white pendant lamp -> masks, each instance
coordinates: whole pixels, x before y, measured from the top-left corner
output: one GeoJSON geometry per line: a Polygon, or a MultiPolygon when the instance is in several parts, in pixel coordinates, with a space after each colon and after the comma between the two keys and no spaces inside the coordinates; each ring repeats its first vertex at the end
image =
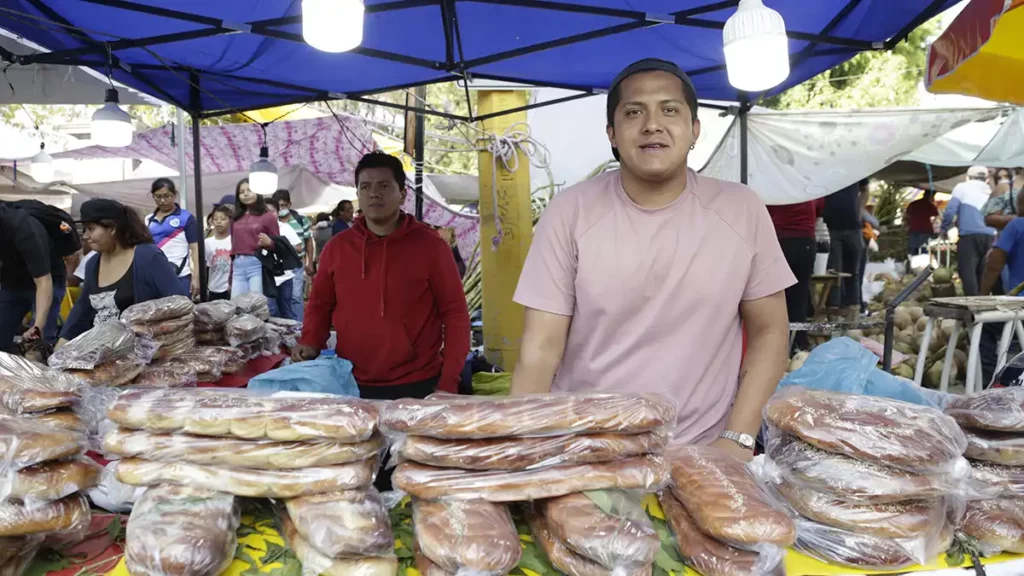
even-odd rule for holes
{"type": "Polygon", "coordinates": [[[249,176],[249,187],[252,192],[262,195],[272,195],[278,189],[278,174],[276,166],[269,159],[269,151],[267,146],[262,146],[260,150],[260,155],[259,159],[251,164],[249,176]]]}
{"type": "Polygon", "coordinates": [[[362,43],[364,16],[365,9],[363,0],[302,0],[302,32],[304,40],[311,46],[324,52],[335,53],[345,52],[357,47],[362,43]]]}
{"type": "Polygon", "coordinates": [[[728,76],[731,85],[739,90],[750,92],[763,92],[780,84],[788,77],[790,70],[788,42],[784,20],[778,12],[765,6],[761,0],[740,0],[736,13],[727,20],[723,29],[724,50],[728,76]]]}
{"type": "Polygon", "coordinates": [[[45,150],[45,143],[41,143],[39,152],[30,159],[31,165],[31,175],[36,182],[46,184],[53,182],[55,175],[55,171],[53,159],[45,150]]]}
{"type": "Polygon", "coordinates": [[[94,112],[91,122],[91,139],[94,143],[107,147],[127,147],[132,143],[134,128],[130,115],[119,106],[118,91],[112,88],[107,90],[104,106],[94,112]]]}

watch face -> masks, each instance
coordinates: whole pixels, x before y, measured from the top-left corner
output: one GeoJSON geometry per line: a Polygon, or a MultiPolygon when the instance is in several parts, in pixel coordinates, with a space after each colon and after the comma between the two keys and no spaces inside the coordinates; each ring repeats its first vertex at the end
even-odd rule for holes
{"type": "Polygon", "coordinates": [[[747,434],[740,434],[738,440],[742,447],[749,448],[753,448],[755,444],[755,439],[751,436],[747,434]]]}

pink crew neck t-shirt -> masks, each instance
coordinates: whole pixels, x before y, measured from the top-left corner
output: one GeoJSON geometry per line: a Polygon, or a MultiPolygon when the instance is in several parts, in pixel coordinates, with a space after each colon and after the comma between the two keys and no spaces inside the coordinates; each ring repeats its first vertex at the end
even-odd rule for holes
{"type": "Polygon", "coordinates": [[[562,191],[551,200],[538,225],[514,298],[515,302],[533,309],[572,317],[566,349],[552,388],[554,392],[660,393],[676,401],[679,407],[674,443],[709,443],[723,431],[738,387],[742,340],[739,306],[741,301],[759,299],[789,288],[796,281],[781,251],[768,211],[756,193],[744,185],[703,177],[689,170],[686,191],[668,207],[645,210],[631,201],[622,188],[619,172],[606,173],[562,191]]]}

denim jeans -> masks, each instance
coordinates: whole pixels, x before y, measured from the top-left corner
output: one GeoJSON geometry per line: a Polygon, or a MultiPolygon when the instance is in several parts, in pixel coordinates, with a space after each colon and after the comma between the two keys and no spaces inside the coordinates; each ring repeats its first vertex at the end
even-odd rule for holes
{"type": "Polygon", "coordinates": [[[291,308],[293,315],[291,318],[300,322],[303,320],[304,310],[304,281],[305,271],[302,266],[293,270],[295,276],[291,282],[292,286],[292,303],[291,308]]]}
{"type": "MultiPolygon", "coordinates": [[[[0,351],[8,351],[12,346],[14,337],[21,334],[22,321],[27,313],[34,310],[35,300],[35,290],[0,289],[0,351]]],[[[59,335],[57,324],[61,306],[67,287],[63,284],[55,284],[53,288],[53,297],[44,330],[44,338],[51,343],[56,341],[59,335]]]]}
{"type": "Polygon", "coordinates": [[[231,294],[232,298],[244,294],[251,292],[263,294],[263,269],[262,264],[258,258],[254,256],[244,255],[235,256],[232,263],[232,271],[231,294]]]}
{"type": "Polygon", "coordinates": [[[279,318],[290,319],[295,319],[293,311],[292,285],[292,281],[289,280],[277,286],[277,296],[274,298],[268,298],[268,305],[271,316],[279,318]]]}

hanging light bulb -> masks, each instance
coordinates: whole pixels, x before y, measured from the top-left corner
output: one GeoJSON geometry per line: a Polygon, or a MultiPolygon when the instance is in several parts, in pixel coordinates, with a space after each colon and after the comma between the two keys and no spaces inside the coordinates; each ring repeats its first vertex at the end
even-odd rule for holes
{"type": "Polygon", "coordinates": [[[41,143],[39,152],[30,159],[32,169],[31,172],[33,179],[37,182],[47,184],[54,181],[55,172],[53,159],[45,150],[45,143],[41,143]]]}
{"type": "Polygon", "coordinates": [[[132,143],[134,128],[131,118],[119,105],[118,91],[112,88],[107,90],[104,106],[94,112],[91,122],[91,140],[97,144],[107,147],[126,147],[132,143]]]}
{"type": "Polygon", "coordinates": [[[269,159],[269,152],[268,147],[264,145],[260,149],[260,155],[259,159],[251,164],[249,176],[249,187],[252,192],[262,195],[271,195],[278,189],[278,175],[277,168],[269,159]]]}
{"type": "Polygon", "coordinates": [[[359,46],[363,41],[364,0],[302,0],[302,32],[304,40],[311,46],[325,52],[336,53],[348,51],[359,46]]]}
{"type": "Polygon", "coordinates": [[[736,89],[751,92],[760,92],[768,90],[780,84],[788,77],[790,69],[788,40],[784,20],[778,12],[765,6],[761,0],[740,0],[736,13],[729,18],[723,27],[724,50],[729,82],[736,89]]]}

